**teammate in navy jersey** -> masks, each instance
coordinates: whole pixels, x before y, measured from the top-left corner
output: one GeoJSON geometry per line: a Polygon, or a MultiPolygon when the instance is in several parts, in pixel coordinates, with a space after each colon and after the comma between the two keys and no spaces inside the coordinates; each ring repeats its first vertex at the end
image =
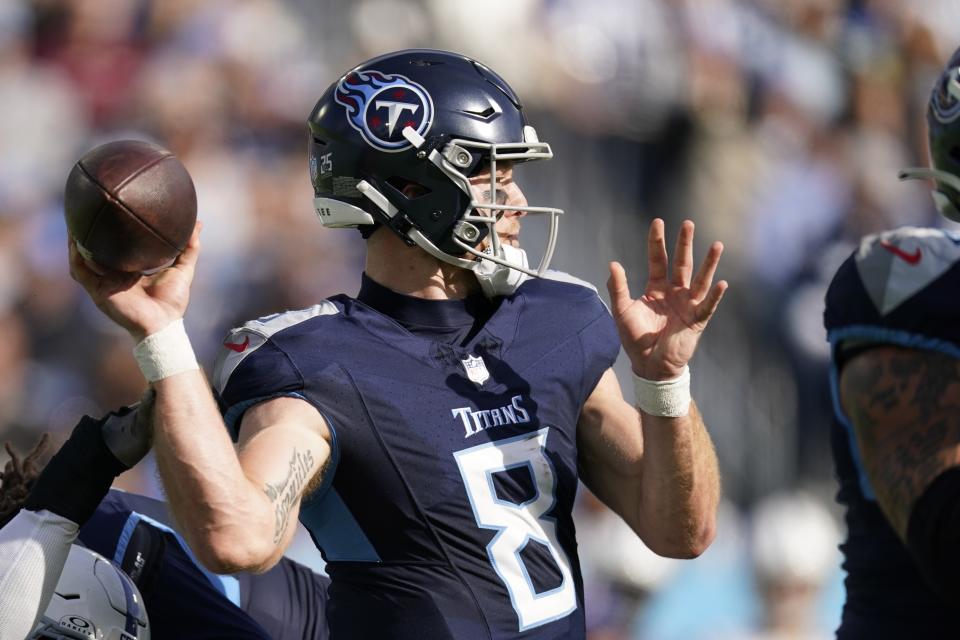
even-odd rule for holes
{"type": "Polygon", "coordinates": [[[326,595],[329,579],[290,559],[283,558],[267,572],[260,574],[215,575],[199,565],[183,539],[176,531],[165,503],[140,495],[111,490],[97,508],[90,520],[80,528],[78,539],[85,546],[113,560],[133,579],[142,593],[151,622],[153,640],[226,637],[233,638],[264,638],[272,640],[324,640],[328,637],[325,613],[326,595]]]}
{"type": "Polygon", "coordinates": [[[717,242],[694,274],[692,222],[682,224],[672,267],[668,264],[663,221],[653,221],[648,238],[649,281],[641,298],[631,299],[622,267],[611,264],[612,317],[592,287],[548,269],[561,209],[529,206],[512,176],[515,164],[553,156],[526,121],[520,100],[503,79],[476,61],[447,52],[416,50],[384,55],[351,69],[324,93],[310,117],[310,168],[318,216],[324,226],[358,228],[368,240],[364,282],[356,299],[340,294],[306,309],[255,320],[229,333],[212,375],[222,415],[195,362],[181,321],[200,248],[198,232],[173,267],[123,289],[115,274],[97,275],[71,247],[71,271],[103,311],[135,337],[137,360],[156,392],[155,452],[172,510],[201,562],[217,572],[267,569],[284,553],[296,517],[309,529],[332,578],[327,615],[333,638],[583,638],[583,594],[571,510],[579,477],[658,554],[694,558],[713,540],[719,485],[716,457],[699,412],[689,398],[688,362],[727,285],[712,283],[722,248],[717,242]],[[525,215],[546,216],[551,224],[546,253],[537,267],[529,267],[518,240],[525,215]],[[633,366],[640,410],[625,401],[611,367],[622,343],[633,366]]]}
{"type": "MultiPolygon", "coordinates": [[[[328,637],[324,611],[328,579],[285,557],[267,573],[218,576],[202,568],[172,524],[164,502],[126,492],[107,489],[108,485],[96,481],[119,467],[96,436],[103,424],[131,423],[135,416],[124,409],[97,421],[85,416],[67,446],[41,471],[33,461],[44,455],[43,444],[22,462],[15,454],[0,476],[0,557],[15,557],[19,554],[6,552],[8,546],[25,542],[41,546],[46,535],[36,531],[20,540],[13,538],[5,527],[24,503],[33,512],[45,510],[64,517],[75,534],[60,541],[68,545],[75,539],[85,547],[111,561],[132,580],[150,617],[150,637],[154,640],[204,638],[242,638],[264,640],[324,640],[328,637]]],[[[0,567],[0,584],[18,583],[10,574],[19,568],[5,564],[0,567]]],[[[99,626],[105,623],[97,619],[95,606],[88,611],[77,611],[99,626]]],[[[94,581],[93,574],[72,576],[76,585],[94,581]]],[[[0,615],[0,637],[7,630],[0,615]]],[[[48,556],[47,561],[56,568],[57,560],[48,556]]]]}
{"type": "MultiPolygon", "coordinates": [[[[943,638],[960,636],[960,580],[960,332],[960,236],[937,229],[904,228],[867,237],[838,271],[827,294],[825,320],[833,355],[833,385],[836,418],[831,438],[840,485],[838,500],[845,506],[849,535],[843,546],[847,596],[838,636],[841,640],[865,638],[943,638]]],[[[960,221],[960,52],[954,55],[934,89],[927,116],[933,169],[906,170],[901,177],[933,179],[936,186],[933,197],[942,214],[960,221]]]]}

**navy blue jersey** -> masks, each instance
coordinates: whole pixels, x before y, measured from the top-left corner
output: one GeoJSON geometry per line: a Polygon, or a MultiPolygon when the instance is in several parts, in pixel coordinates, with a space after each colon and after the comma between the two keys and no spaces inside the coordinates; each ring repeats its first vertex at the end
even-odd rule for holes
{"type": "Polygon", "coordinates": [[[620,346],[611,316],[592,287],[566,282],[533,278],[491,307],[462,301],[425,301],[395,294],[392,302],[370,292],[378,287],[367,281],[359,300],[337,295],[309,309],[262,318],[231,331],[213,374],[227,423],[235,438],[242,413],[254,404],[276,396],[297,396],[311,403],[323,414],[333,434],[331,461],[321,487],[304,501],[299,516],[325,558],[332,582],[327,614],[332,638],[576,638],[584,636],[583,595],[571,511],[577,487],[577,421],[585,400],[616,357],[620,346]]]}
{"type": "Polygon", "coordinates": [[[832,384],[836,419],[831,436],[839,485],[838,501],[846,507],[848,538],[841,548],[845,557],[847,597],[838,638],[925,638],[954,637],[960,634],[960,620],[925,584],[908,551],[882,513],[860,459],[852,426],[839,404],[839,372],[848,353],[873,345],[886,344],[936,351],[960,358],[960,237],[935,229],[904,228],[866,237],[857,251],[843,263],[829,288],[826,301],[825,322],[833,354],[832,384]]]}
{"type": "Polygon", "coordinates": [[[114,561],[134,580],[143,597],[151,625],[151,637],[156,640],[226,638],[269,640],[323,640],[327,638],[324,610],[327,579],[292,561],[284,559],[268,572],[258,575],[220,576],[205,570],[195,558],[184,541],[170,525],[169,513],[164,502],[112,489],[79,532],[79,539],[87,547],[114,561]]]}

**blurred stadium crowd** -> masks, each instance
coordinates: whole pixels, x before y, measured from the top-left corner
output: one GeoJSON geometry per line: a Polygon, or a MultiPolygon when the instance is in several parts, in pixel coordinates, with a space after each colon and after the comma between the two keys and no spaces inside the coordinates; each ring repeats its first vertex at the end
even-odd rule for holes
{"type": "MultiPolygon", "coordinates": [[[[519,178],[530,202],[566,208],[554,267],[602,284],[609,258],[623,261],[638,288],[645,278],[644,228],[653,215],[667,218],[669,233],[688,215],[696,221],[701,245],[718,238],[728,246],[720,271],[732,287],[701,348],[694,371],[694,395],[704,409],[720,455],[727,500],[717,543],[700,561],[679,565],[650,557],[587,495],[578,519],[593,639],[828,637],[839,611],[835,546],[840,534],[832,508],[826,344],[821,324],[823,292],[834,269],[864,233],[904,224],[940,224],[923,185],[897,183],[897,168],[925,162],[923,111],[932,80],[960,40],[960,9],[950,0],[290,0],[3,0],[0,7],[0,437],[26,450],[44,430],[63,436],[82,413],[96,414],[137,399],[145,385],[130,354],[130,339],[102,318],[67,275],[61,189],[69,168],[84,151],[111,138],[150,138],[172,149],[191,171],[198,190],[204,249],[187,323],[201,362],[209,366],[227,328],[250,318],[358,288],[363,250],[359,234],[324,230],[314,219],[306,162],[304,121],[320,92],[350,65],[384,51],[425,45],[472,54],[505,76],[522,95],[541,138],[553,144],[556,160],[520,169],[519,178]]],[[[126,488],[157,495],[157,480],[142,467],[123,479],[126,488]]]]}

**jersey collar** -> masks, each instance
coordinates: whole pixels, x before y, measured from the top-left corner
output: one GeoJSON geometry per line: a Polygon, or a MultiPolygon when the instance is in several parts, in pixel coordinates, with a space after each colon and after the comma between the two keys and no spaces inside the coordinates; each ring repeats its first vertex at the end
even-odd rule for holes
{"type": "Polygon", "coordinates": [[[394,315],[400,309],[410,318],[410,309],[432,309],[434,304],[448,309],[440,321],[437,314],[429,316],[435,325],[441,321],[456,321],[473,322],[473,315],[464,307],[474,303],[460,300],[450,301],[432,301],[413,298],[390,290],[375,282],[364,275],[361,291],[346,313],[359,321],[360,326],[382,339],[386,339],[394,347],[432,366],[445,369],[451,366],[460,367],[460,361],[469,355],[492,356],[495,360],[486,362],[488,367],[496,367],[515,339],[524,302],[521,295],[515,294],[492,301],[481,296],[482,304],[494,304],[493,312],[480,331],[462,346],[441,342],[410,332],[394,315]],[[381,311],[376,306],[391,299],[395,304],[381,311]]]}
{"type": "Polygon", "coordinates": [[[451,329],[471,326],[479,319],[485,322],[495,311],[496,303],[479,294],[462,299],[444,300],[430,300],[402,294],[394,291],[376,282],[364,273],[359,293],[357,299],[367,306],[393,319],[404,327],[435,327],[439,329],[451,329]]]}

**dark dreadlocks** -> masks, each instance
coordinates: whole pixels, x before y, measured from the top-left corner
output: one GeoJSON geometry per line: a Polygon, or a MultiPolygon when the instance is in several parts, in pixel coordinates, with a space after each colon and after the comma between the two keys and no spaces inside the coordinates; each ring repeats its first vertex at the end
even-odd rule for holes
{"type": "Polygon", "coordinates": [[[47,454],[50,439],[49,434],[44,433],[34,448],[25,458],[21,459],[14,451],[9,441],[3,444],[10,458],[0,475],[0,528],[6,525],[19,511],[26,499],[33,485],[43,468],[39,461],[47,454]]]}

